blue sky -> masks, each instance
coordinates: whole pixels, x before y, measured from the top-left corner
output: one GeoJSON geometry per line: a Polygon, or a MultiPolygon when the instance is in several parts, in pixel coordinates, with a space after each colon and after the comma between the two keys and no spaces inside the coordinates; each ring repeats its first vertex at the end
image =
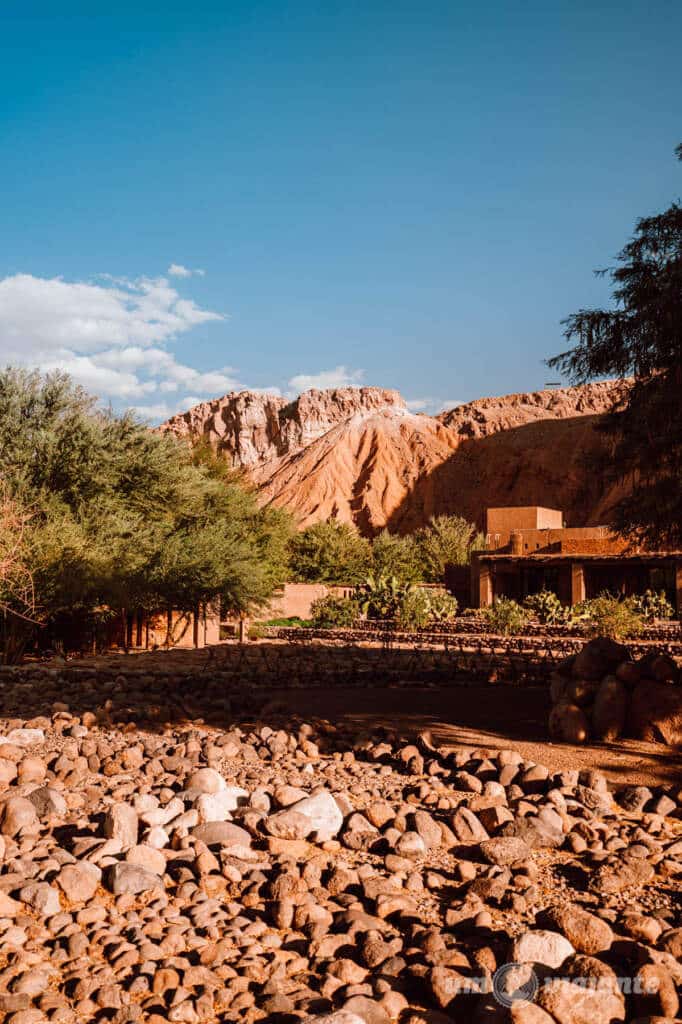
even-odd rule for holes
{"type": "Polygon", "coordinates": [[[542,361],[562,347],[560,320],[575,309],[608,301],[608,283],[591,275],[618,252],[639,216],[658,211],[680,195],[682,176],[672,150],[682,139],[682,5],[676,2],[447,2],[404,0],[153,3],[84,4],[16,3],[3,3],[0,55],[0,353],[4,361],[64,367],[116,406],[132,405],[154,418],[236,387],[276,388],[285,394],[313,384],[366,383],[399,388],[415,406],[429,410],[478,396],[539,388],[553,377],[542,361]]]}

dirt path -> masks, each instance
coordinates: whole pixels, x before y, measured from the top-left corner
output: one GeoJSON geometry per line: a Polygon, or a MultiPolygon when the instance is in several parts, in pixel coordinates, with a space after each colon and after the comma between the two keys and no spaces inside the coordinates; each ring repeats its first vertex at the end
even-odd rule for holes
{"type": "Polygon", "coordinates": [[[537,687],[487,687],[477,688],[441,688],[339,689],[271,690],[269,695],[287,708],[304,716],[313,714],[333,721],[356,725],[359,729],[381,725],[392,727],[413,735],[428,728],[438,744],[495,750],[505,747],[517,748],[525,759],[542,763],[553,769],[598,769],[615,784],[651,785],[665,783],[682,786],[682,753],[659,745],[626,740],[617,743],[580,746],[537,741],[545,733],[549,706],[546,692],[537,687]]]}

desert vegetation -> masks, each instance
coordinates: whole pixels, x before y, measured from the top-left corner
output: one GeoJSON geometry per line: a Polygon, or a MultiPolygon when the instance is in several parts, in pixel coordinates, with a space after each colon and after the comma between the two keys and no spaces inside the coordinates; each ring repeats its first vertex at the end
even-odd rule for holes
{"type": "Polygon", "coordinates": [[[192,610],[203,603],[220,602],[225,609],[241,612],[261,605],[287,576],[291,523],[285,512],[259,509],[253,494],[240,485],[208,449],[190,449],[170,437],[152,432],[129,415],[118,416],[96,408],[94,400],[62,374],[45,375],[8,369],[0,374],[0,471],[3,487],[0,533],[0,598],[4,660],[14,660],[32,643],[52,647],[69,630],[94,641],[107,620],[138,608],[192,610]]]}
{"type": "Polygon", "coordinates": [[[469,563],[471,552],[485,547],[485,538],[470,522],[458,515],[440,515],[431,518],[428,524],[414,533],[402,535],[383,530],[372,539],[365,538],[351,525],[334,519],[314,524],[295,535],[291,543],[291,574],[293,579],[304,582],[346,585],[363,583],[369,574],[386,579],[395,578],[402,584],[424,582],[443,583],[447,565],[465,565],[469,563]]]}

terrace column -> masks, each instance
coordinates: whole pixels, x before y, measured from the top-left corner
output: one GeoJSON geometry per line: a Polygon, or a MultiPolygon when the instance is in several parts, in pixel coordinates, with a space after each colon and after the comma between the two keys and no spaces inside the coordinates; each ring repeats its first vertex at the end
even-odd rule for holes
{"type": "Polygon", "coordinates": [[[676,603],[676,609],[678,618],[682,618],[682,561],[675,561],[675,581],[676,603]]]}
{"type": "Polygon", "coordinates": [[[493,603],[493,584],[491,567],[489,563],[479,561],[479,566],[478,607],[490,607],[493,603]]]}
{"type": "Polygon", "coordinates": [[[575,605],[585,600],[586,596],[584,566],[582,563],[571,563],[571,604],[575,605]]]}

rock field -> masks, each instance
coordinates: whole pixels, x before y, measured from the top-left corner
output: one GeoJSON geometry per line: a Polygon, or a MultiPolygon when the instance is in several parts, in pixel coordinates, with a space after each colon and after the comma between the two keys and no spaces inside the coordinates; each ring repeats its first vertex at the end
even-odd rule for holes
{"type": "Polygon", "coordinates": [[[676,1020],[682,983],[682,789],[623,785],[614,795],[598,771],[553,773],[513,752],[436,748],[425,733],[412,745],[390,732],[360,736],[315,718],[283,717],[256,692],[231,701],[204,679],[205,717],[187,715],[182,679],[121,675],[108,681],[68,679],[55,670],[32,679],[3,678],[3,715],[0,719],[0,1019],[15,1024],[70,1022],[318,1021],[322,1024],[444,1024],[448,1021],[584,1024],[676,1020]],[[536,996],[531,1003],[509,998],[522,987],[536,996]]]}
{"type": "Polygon", "coordinates": [[[552,675],[550,693],[554,705],[549,717],[549,733],[551,737],[573,743],[583,743],[590,739],[612,742],[625,734],[647,741],[659,742],[678,748],[682,743],[682,673],[673,658],[663,653],[652,651],[636,661],[627,647],[607,638],[597,638],[586,644],[578,654],[566,658],[552,675]]]}

